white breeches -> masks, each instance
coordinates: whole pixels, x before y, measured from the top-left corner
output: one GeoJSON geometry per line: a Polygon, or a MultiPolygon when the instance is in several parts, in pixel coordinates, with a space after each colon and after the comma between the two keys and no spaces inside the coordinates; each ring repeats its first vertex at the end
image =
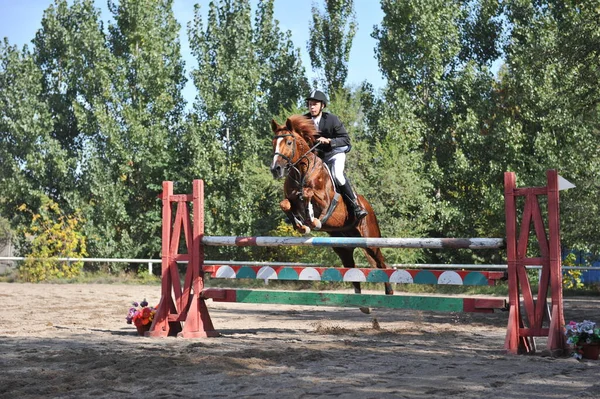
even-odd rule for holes
{"type": "Polygon", "coordinates": [[[346,157],[346,153],[342,152],[343,153],[338,153],[331,156],[326,156],[324,161],[328,166],[333,176],[334,181],[337,185],[342,186],[347,182],[344,175],[344,170],[346,157]]]}

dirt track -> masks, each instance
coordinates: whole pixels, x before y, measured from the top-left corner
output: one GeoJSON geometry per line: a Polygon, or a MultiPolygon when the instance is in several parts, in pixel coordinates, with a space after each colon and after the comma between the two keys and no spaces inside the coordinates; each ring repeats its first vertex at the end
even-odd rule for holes
{"type": "MultiPolygon", "coordinates": [[[[486,315],[437,313],[397,310],[375,310],[369,316],[350,308],[303,307],[209,303],[213,323],[223,336],[216,338],[187,340],[174,338],[156,339],[138,337],[133,327],[124,322],[130,301],[145,299],[157,304],[161,288],[154,286],[109,285],[41,285],[0,283],[0,398],[99,398],[237,397],[298,398],[306,397],[367,398],[489,398],[600,398],[600,361],[579,361],[569,358],[506,355],[502,350],[507,316],[504,312],[486,315]]],[[[565,319],[600,321],[600,299],[568,299],[565,303],[565,319]]]]}

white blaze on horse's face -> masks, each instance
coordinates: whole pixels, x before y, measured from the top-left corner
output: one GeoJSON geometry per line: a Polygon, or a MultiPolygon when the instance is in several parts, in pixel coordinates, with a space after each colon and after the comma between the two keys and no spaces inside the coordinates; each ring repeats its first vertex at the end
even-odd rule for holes
{"type": "Polygon", "coordinates": [[[271,167],[271,171],[274,178],[277,179],[284,177],[289,171],[290,166],[293,166],[295,151],[296,140],[292,134],[288,132],[287,134],[283,134],[279,136],[274,137],[274,143],[273,147],[274,151],[274,155],[271,167]]]}
{"type": "Polygon", "coordinates": [[[278,150],[283,139],[284,138],[280,137],[279,138],[278,137],[274,146],[274,155],[273,160],[271,166],[271,170],[276,165],[279,157],[278,152],[278,150]]]}
{"type": "Polygon", "coordinates": [[[286,137],[278,137],[274,146],[274,154],[272,163],[270,169],[274,178],[278,179],[283,177],[286,169],[282,164],[284,160],[280,153],[282,144],[286,137]]]}

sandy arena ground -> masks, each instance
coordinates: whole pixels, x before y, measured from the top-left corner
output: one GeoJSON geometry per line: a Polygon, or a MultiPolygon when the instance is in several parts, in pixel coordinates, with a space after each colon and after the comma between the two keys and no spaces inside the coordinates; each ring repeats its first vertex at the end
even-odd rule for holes
{"type": "MultiPolygon", "coordinates": [[[[0,398],[140,398],[211,397],[304,398],[308,397],[373,398],[600,398],[600,361],[554,358],[542,355],[518,356],[505,354],[503,350],[507,313],[482,314],[440,313],[398,310],[375,310],[368,315],[351,308],[308,307],[208,303],[214,326],[223,336],[208,339],[148,338],[137,336],[135,328],[124,320],[130,302],[147,298],[151,304],[158,303],[161,288],[154,286],[111,285],[69,285],[0,283],[0,398]]],[[[600,298],[580,299],[565,300],[566,321],[589,319],[600,322],[600,298]]]]}

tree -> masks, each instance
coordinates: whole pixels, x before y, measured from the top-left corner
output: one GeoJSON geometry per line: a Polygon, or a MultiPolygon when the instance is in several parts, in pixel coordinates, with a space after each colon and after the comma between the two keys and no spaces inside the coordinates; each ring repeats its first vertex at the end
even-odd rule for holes
{"type": "MultiPolygon", "coordinates": [[[[86,223],[83,228],[89,238],[90,250],[97,256],[131,255],[127,243],[120,243],[124,252],[115,251],[119,246],[118,239],[107,232],[119,229],[119,221],[127,220],[125,212],[110,217],[112,211],[122,209],[124,201],[121,197],[113,195],[119,188],[112,190],[115,185],[113,178],[100,179],[98,174],[90,173],[99,157],[105,156],[106,150],[104,144],[110,136],[109,120],[116,124],[111,114],[113,88],[112,81],[117,70],[115,61],[110,52],[100,19],[100,12],[91,0],[75,1],[70,7],[65,0],[57,0],[45,12],[34,41],[34,60],[41,76],[39,80],[43,88],[38,95],[39,100],[47,105],[49,114],[44,120],[51,125],[51,134],[67,156],[62,176],[54,172],[52,178],[58,186],[52,198],[68,212],[80,207],[85,214],[86,223]],[[92,188],[104,184],[106,192],[112,192],[111,203],[107,203],[106,198],[92,188]]],[[[107,174],[106,164],[96,166],[100,174],[107,174]]],[[[29,204],[35,210],[35,205],[29,204]]]]}
{"type": "Polygon", "coordinates": [[[297,105],[299,98],[303,98],[309,90],[308,82],[305,76],[305,70],[301,62],[300,50],[294,47],[290,31],[282,32],[279,27],[278,21],[274,19],[274,0],[264,0],[258,2],[254,28],[254,45],[256,49],[258,67],[260,71],[259,91],[257,100],[260,108],[260,114],[269,115],[276,115],[283,109],[288,109],[297,105]]]}
{"type": "MultiPolygon", "coordinates": [[[[395,93],[384,93],[384,97],[394,101],[386,101],[375,97],[371,87],[366,84],[359,93],[367,127],[367,135],[356,141],[355,149],[349,163],[350,170],[362,171],[357,173],[361,193],[370,201],[380,222],[383,237],[425,237],[432,228],[431,219],[435,212],[435,199],[431,197],[432,188],[430,182],[422,177],[424,165],[423,154],[420,150],[420,138],[425,126],[415,115],[415,106],[403,91],[399,90],[395,93]]],[[[407,250],[403,251],[383,249],[388,263],[414,263],[424,259],[424,252],[417,250],[407,250]]]]}
{"type": "Polygon", "coordinates": [[[353,0],[325,0],[325,11],[321,12],[315,4],[312,8],[312,23],[310,27],[310,37],[307,47],[313,69],[321,72],[324,77],[321,82],[329,93],[334,93],[344,88],[348,73],[348,63],[353,40],[357,29],[353,0]]]}
{"type": "MultiPolygon", "coordinates": [[[[207,212],[207,230],[212,234],[243,235],[265,233],[275,228],[283,216],[277,207],[279,189],[267,169],[270,161],[271,137],[269,123],[273,115],[285,107],[296,105],[300,94],[307,85],[297,50],[292,47],[289,32],[282,34],[273,18],[273,0],[259,2],[254,27],[251,22],[251,8],[248,2],[240,0],[222,0],[217,3],[210,3],[205,27],[197,5],[194,21],[188,25],[191,49],[198,62],[198,68],[192,71],[192,77],[198,92],[192,113],[188,118],[188,133],[186,140],[195,143],[192,150],[186,153],[188,164],[196,167],[186,169],[187,176],[201,171],[203,178],[209,182],[207,193],[209,212],[207,212]],[[203,143],[194,139],[194,135],[201,135],[203,143]],[[201,166],[199,159],[207,160],[208,165],[201,166]]],[[[223,249],[222,253],[232,253],[230,249],[223,249]]]]}
{"type": "Polygon", "coordinates": [[[66,192],[59,190],[60,184],[57,180],[69,181],[70,177],[67,170],[69,156],[53,133],[52,121],[49,108],[41,98],[44,89],[41,84],[42,76],[26,46],[20,52],[5,39],[0,45],[0,188],[0,213],[10,220],[14,228],[20,223],[25,223],[25,219],[15,213],[17,207],[23,203],[35,210],[40,205],[42,197],[50,196],[58,201],[68,196],[66,192]]]}
{"type": "Polygon", "coordinates": [[[141,1],[137,0],[124,0],[116,4],[109,1],[109,8],[113,14],[115,23],[109,25],[108,46],[110,53],[102,67],[112,71],[104,106],[96,109],[94,114],[99,126],[88,148],[90,155],[86,165],[86,193],[95,214],[94,234],[101,238],[94,247],[95,253],[109,251],[114,256],[158,256],[160,249],[160,235],[161,215],[158,197],[163,180],[172,180],[177,174],[176,149],[181,138],[182,115],[185,104],[181,94],[185,81],[183,61],[180,54],[179,25],[174,17],[170,0],[141,1]]]}
{"type": "MultiPolygon", "coordinates": [[[[402,1],[381,1],[385,15],[380,28],[376,27],[373,35],[378,41],[376,52],[382,72],[388,81],[386,102],[396,102],[399,94],[413,103],[412,113],[421,125],[419,141],[424,163],[422,176],[427,176],[433,188],[429,195],[436,204],[436,212],[429,234],[451,237],[497,236],[496,220],[503,210],[493,190],[501,190],[501,173],[498,169],[497,153],[489,151],[495,139],[486,134],[486,125],[495,111],[493,107],[494,80],[489,66],[498,57],[501,28],[499,21],[500,8],[497,1],[459,2],[451,0],[442,2],[429,0],[406,0],[402,1]],[[489,211],[482,212],[482,201],[489,211]]],[[[472,261],[480,259],[478,254],[431,254],[430,260],[472,261]]]]}
{"type": "Polygon", "coordinates": [[[381,5],[385,15],[381,25],[376,27],[372,35],[378,42],[376,49],[376,55],[382,72],[392,90],[403,88],[425,110],[434,106],[435,99],[443,95],[447,79],[453,70],[457,55],[460,51],[460,34],[457,21],[462,12],[458,1],[450,0],[440,1],[432,0],[382,0],[381,5]]]}
{"type": "MultiPolygon", "coordinates": [[[[161,182],[177,176],[176,150],[181,138],[181,119],[185,105],[181,93],[185,80],[178,37],[179,27],[172,13],[172,1],[166,0],[109,2],[109,8],[115,18],[106,35],[99,13],[91,0],[75,1],[70,7],[65,0],[58,0],[46,11],[35,40],[35,60],[42,73],[43,92],[41,97],[49,106],[53,122],[53,134],[68,154],[68,178],[58,180],[75,188],[78,195],[69,196],[71,207],[80,206],[86,217],[85,232],[89,239],[89,250],[97,256],[146,257],[158,256],[160,249],[160,208],[157,196],[161,189],[161,182]]],[[[68,195],[67,189],[60,189],[62,196],[68,195]]]]}
{"type": "Polygon", "coordinates": [[[509,167],[523,177],[526,183],[534,182],[538,184],[546,169],[557,168],[560,174],[576,184],[577,188],[561,193],[561,225],[563,244],[569,247],[598,251],[600,247],[596,232],[599,221],[598,203],[597,199],[600,192],[599,106],[598,84],[600,76],[598,66],[599,56],[596,49],[600,43],[597,7],[595,3],[546,1],[531,3],[519,1],[506,2],[506,16],[512,27],[511,41],[506,44],[506,66],[500,87],[502,94],[498,125],[505,129],[509,124],[518,135],[518,143],[522,156],[508,162],[509,167]]]}

